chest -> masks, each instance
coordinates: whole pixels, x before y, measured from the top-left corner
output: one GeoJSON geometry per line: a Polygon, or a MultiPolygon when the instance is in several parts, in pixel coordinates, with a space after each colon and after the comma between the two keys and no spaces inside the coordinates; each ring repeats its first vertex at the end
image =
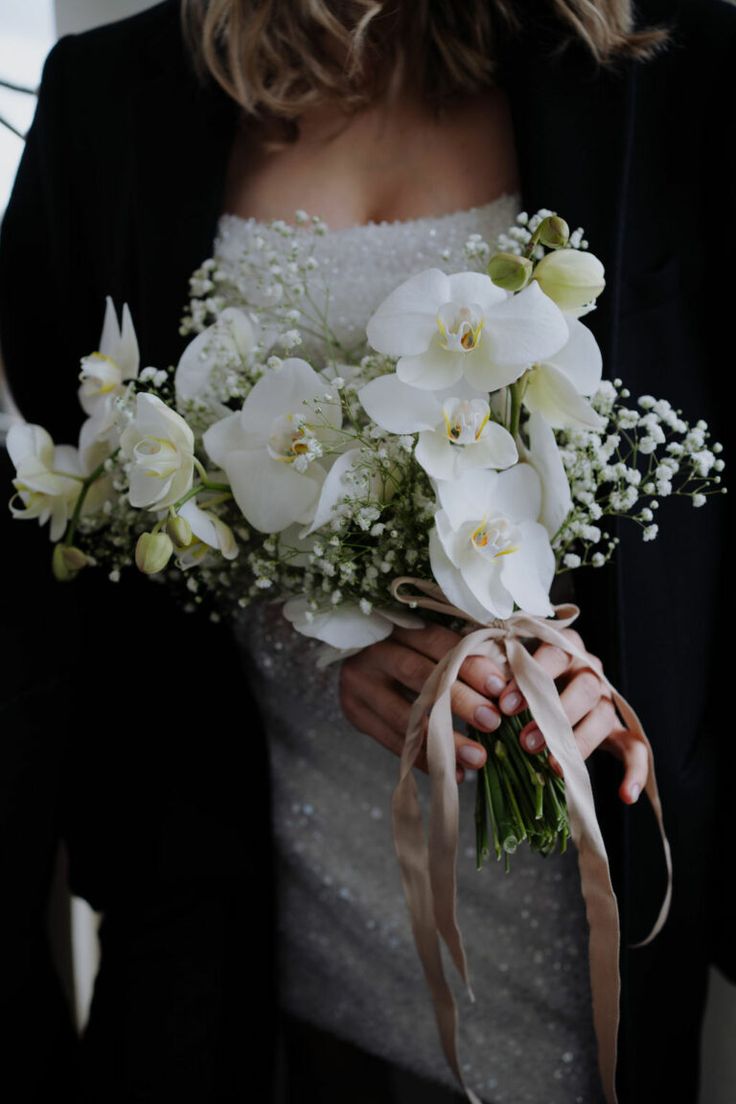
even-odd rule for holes
{"type": "Polygon", "coordinates": [[[518,170],[508,103],[502,88],[491,88],[447,106],[438,118],[425,104],[408,103],[391,108],[373,107],[348,118],[324,111],[302,118],[298,140],[276,151],[268,149],[269,134],[249,121],[240,121],[230,152],[223,205],[224,212],[265,220],[280,218],[293,223],[295,209],[302,208],[320,215],[333,228],[338,229],[374,221],[429,217],[484,204],[518,187],[518,170]]]}

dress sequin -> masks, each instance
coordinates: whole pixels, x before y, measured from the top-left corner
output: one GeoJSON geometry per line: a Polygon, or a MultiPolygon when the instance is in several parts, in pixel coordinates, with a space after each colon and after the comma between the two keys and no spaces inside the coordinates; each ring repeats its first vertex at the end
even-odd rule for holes
{"type": "MultiPolygon", "coordinates": [[[[279,912],[279,995],[282,1006],[295,1016],[421,1076],[457,1088],[439,1045],[431,1003],[414,945],[392,837],[391,796],[398,777],[398,758],[346,722],[338,699],[339,666],[315,667],[315,642],[295,634],[274,604],[263,601],[241,612],[235,627],[267,731],[270,751],[279,912]]],[[[475,870],[474,775],[469,771],[460,787],[460,842],[458,854],[458,911],[477,1003],[470,1005],[460,981],[450,974],[461,1014],[460,1055],[466,1081],[487,1104],[599,1104],[602,1100],[591,1014],[587,929],[574,849],[544,859],[520,847],[506,876],[500,863],[475,870]]],[[[515,220],[519,195],[505,195],[487,205],[440,216],[330,230],[316,242],[320,266],[335,282],[330,318],[337,335],[349,343],[359,339],[373,310],[400,281],[432,264],[449,273],[467,268],[462,248],[470,232],[491,241],[515,220]]],[[[214,249],[221,266],[234,265],[254,233],[270,237],[273,250],[287,249],[286,239],[256,220],[223,215],[214,249]]],[[[426,809],[427,776],[415,772],[426,809]]],[[[319,354],[317,345],[299,350],[299,355],[319,354]]]]}

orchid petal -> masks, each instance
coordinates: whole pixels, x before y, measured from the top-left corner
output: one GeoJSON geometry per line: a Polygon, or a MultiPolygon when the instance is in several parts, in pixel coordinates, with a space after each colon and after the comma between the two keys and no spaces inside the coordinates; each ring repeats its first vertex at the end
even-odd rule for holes
{"type": "Polygon", "coordinates": [[[232,452],[243,448],[243,436],[241,432],[241,417],[240,412],[236,412],[210,426],[205,432],[202,439],[204,447],[212,461],[224,470],[227,456],[232,452]]]}
{"type": "Polygon", "coordinates": [[[239,508],[248,522],[261,532],[274,533],[301,519],[317,500],[324,472],[313,463],[304,474],[297,472],[292,465],[274,460],[262,449],[252,449],[247,451],[233,451],[228,454],[223,465],[227,473],[233,495],[239,508]]]}
{"type": "Polygon", "coordinates": [[[462,378],[464,361],[468,354],[447,350],[440,343],[440,336],[435,326],[434,334],[425,351],[416,356],[402,356],[397,363],[397,375],[403,383],[424,390],[441,390],[451,387],[462,378]]]}
{"type": "Polygon", "coordinates": [[[528,423],[530,446],[527,452],[528,462],[532,465],[539,476],[542,487],[542,505],[538,519],[546,529],[550,537],[554,536],[572,508],[573,504],[568,477],[563,465],[558,446],[553,432],[541,414],[535,413],[530,416],[528,423]]]}
{"type": "Polygon", "coordinates": [[[602,355],[597,342],[591,330],[573,317],[567,317],[570,338],[559,351],[549,358],[554,365],[566,375],[579,394],[590,395],[595,392],[602,378],[602,355]]]}
{"type": "Polygon", "coordinates": [[[371,419],[378,425],[392,433],[399,434],[410,434],[423,430],[433,429],[442,419],[441,405],[435,394],[409,385],[401,380],[395,373],[378,377],[367,384],[358,392],[358,398],[371,419]]]}
{"type": "Polygon", "coordinates": [[[448,276],[449,291],[448,300],[466,304],[475,303],[480,306],[484,314],[488,312],[508,297],[507,292],[495,285],[487,274],[475,272],[454,273],[448,276]]]}
{"type": "Polygon", "coordinates": [[[501,557],[500,573],[502,582],[514,599],[519,608],[529,613],[541,616],[552,616],[554,611],[549,599],[549,590],[555,574],[555,557],[549,542],[549,535],[543,526],[528,520],[519,526],[522,537],[519,549],[514,553],[501,557]]]}
{"type": "Polygon", "coordinates": [[[335,513],[336,508],[345,495],[355,491],[355,483],[349,479],[350,473],[354,471],[361,458],[361,450],[356,448],[348,450],[337,458],[327,474],[323,484],[314,517],[309,527],[302,535],[306,537],[329,523],[335,513]]]}
{"type": "Polygon", "coordinates": [[[436,328],[436,312],[439,306],[450,298],[448,277],[438,268],[429,268],[412,276],[392,292],[383,301],[368,321],[366,328],[368,343],[379,352],[393,356],[412,356],[420,353],[426,349],[436,328]]]}
{"type": "Polygon", "coordinates": [[[529,365],[552,356],[566,344],[569,337],[568,322],[560,309],[541,289],[536,281],[532,281],[524,290],[507,298],[492,310],[487,319],[479,347],[488,344],[488,358],[496,365],[529,365]]]}
{"type": "Polygon", "coordinates": [[[574,385],[561,369],[551,362],[542,362],[530,374],[524,397],[524,403],[528,410],[540,413],[550,425],[556,428],[581,428],[600,429],[605,424],[590,404],[576,389],[574,385]]]}
{"type": "Polygon", "coordinates": [[[314,611],[310,619],[306,618],[309,611],[307,600],[303,598],[293,598],[284,603],[283,614],[300,634],[318,639],[334,647],[341,649],[363,648],[386,638],[393,630],[393,625],[385,618],[377,614],[363,614],[358,605],[354,603],[344,603],[330,611],[314,611]]]}
{"type": "Polygon", "coordinates": [[[434,528],[430,533],[429,540],[430,563],[433,575],[445,596],[450,603],[465,612],[481,624],[485,624],[489,619],[489,612],[477,599],[465,583],[458,569],[453,565],[442,546],[437,532],[434,528]]]}

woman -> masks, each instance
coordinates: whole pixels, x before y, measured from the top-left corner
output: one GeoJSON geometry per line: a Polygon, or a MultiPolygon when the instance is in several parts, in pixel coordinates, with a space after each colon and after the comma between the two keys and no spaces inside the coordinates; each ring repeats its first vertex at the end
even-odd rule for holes
{"type": "MultiPolygon", "coordinates": [[[[287,209],[258,209],[258,188],[276,203],[273,182],[237,136],[235,99],[194,81],[178,36],[178,4],[164,3],[138,19],[60,43],[47,62],[38,113],[3,232],[1,341],[17,401],[26,416],[69,440],[74,419],[71,374],[79,355],[97,341],[100,303],[105,292],[130,303],[146,361],[167,364],[176,358],[171,342],[192,268],[210,252],[218,216],[242,198],[244,215],[287,216],[292,199],[306,195],[294,177],[295,193],[281,193],[287,209]],[[50,237],[51,323],[39,353],[70,366],[57,388],[39,393],[28,377],[28,301],[17,268],[50,237]],[[88,100],[88,87],[100,90],[94,105],[88,100]]],[[[698,4],[698,22],[687,4],[679,20],[686,49],[644,64],[626,63],[624,80],[596,70],[582,42],[573,42],[562,65],[548,61],[548,49],[571,22],[560,16],[525,20],[504,38],[504,75],[520,173],[514,173],[513,147],[497,145],[507,177],[495,177],[500,161],[492,156],[473,182],[478,192],[444,190],[442,207],[393,207],[372,206],[391,197],[363,192],[357,209],[352,185],[341,196],[346,206],[318,212],[350,224],[374,213],[408,218],[458,209],[519,184],[526,209],[552,205],[582,226],[608,269],[610,294],[593,319],[609,373],[620,370],[636,392],[659,388],[648,372],[662,340],[670,340],[665,361],[678,367],[683,390],[692,388],[689,365],[711,348],[712,332],[703,332],[704,298],[698,265],[705,259],[706,235],[696,235],[696,263],[689,275],[691,298],[685,311],[678,297],[676,200],[687,199],[700,219],[698,174],[681,173],[675,190],[669,172],[680,167],[664,123],[671,93],[688,121],[704,121],[697,135],[710,155],[708,120],[726,83],[697,81],[704,69],[725,73],[721,50],[733,31],[733,13],[724,3],[698,4]],[[661,176],[671,186],[666,204],[652,198],[661,176]],[[666,337],[673,312],[686,345],[666,337]],[[684,81],[691,78],[702,99],[684,99],[684,81]],[[573,163],[564,155],[573,134],[578,144],[573,163]],[[639,233],[620,236],[630,223],[639,233]]],[[[589,582],[591,594],[581,596],[586,644],[604,659],[606,670],[645,715],[660,769],[665,807],[673,818],[684,815],[684,793],[691,832],[676,842],[675,863],[688,866],[691,848],[703,849],[712,828],[706,813],[712,776],[712,728],[702,729],[707,671],[695,671],[688,702],[663,703],[670,670],[657,667],[660,649],[681,647],[667,608],[645,611],[648,636],[644,655],[622,655],[610,628],[638,622],[654,591],[652,569],[634,543],[624,547],[625,587],[616,588],[613,572],[589,582]],[[664,740],[686,711],[676,747],[664,740]]],[[[624,959],[621,1095],[631,1101],[670,1091],[694,1093],[698,1047],[691,1038],[702,1008],[708,947],[692,953],[692,941],[703,940],[709,916],[681,897],[658,945],[624,959]],[[668,1019],[657,982],[675,961],[682,970],[688,1016],[668,1019]],[[660,1055],[675,1042],[680,1061],[666,1069],[660,1055]]],[[[343,704],[356,727],[397,750],[401,724],[393,675],[398,654],[382,649],[343,666],[343,704]]],[[[622,823],[606,762],[594,759],[625,930],[636,939],[651,916],[645,907],[629,912],[633,870],[626,851],[630,823],[622,823]]],[[[134,860],[130,878],[113,873],[99,900],[114,934],[98,991],[115,1005],[113,958],[138,918],[130,915],[139,873],[134,860]]],[[[101,856],[87,856],[89,831],[66,827],[78,890],[94,898],[101,856]]],[[[701,637],[707,642],[714,624],[714,564],[688,583],[693,607],[703,611],[701,637]]],[[[478,96],[476,128],[489,126],[496,142],[504,140],[504,111],[478,96]]],[[[157,867],[150,872],[151,898],[158,906],[177,882],[157,867]]],[[[437,658],[435,639],[427,656],[401,638],[392,646],[412,652],[415,672],[405,678],[413,690],[418,666],[437,658]]],[[[711,379],[703,378],[687,409],[710,410],[715,404],[711,379]]],[[[587,722],[591,750],[611,732],[611,716],[587,722]]],[[[92,582],[75,595],[94,632],[92,582]]],[[[680,562],[659,564],[676,594],[682,583],[680,562]]],[[[468,675],[468,685],[494,713],[496,696],[468,675]]],[[[175,707],[165,729],[186,732],[185,707],[175,707]]],[[[140,838],[161,830],[153,799],[140,838]]],[[[236,816],[233,855],[251,837],[236,816]]],[[[128,594],[117,624],[133,626],[136,617],[128,594]]],[[[187,913],[196,910],[202,886],[187,884],[187,913]]],[[[164,1085],[174,1066],[164,1053],[155,1074],[164,1085]]],[[[704,862],[693,889],[701,903],[708,885],[704,862]]],[[[174,656],[165,675],[175,686],[183,673],[174,656]]],[[[720,538],[715,514],[708,546],[717,551],[720,538]]],[[[648,837],[647,821],[636,825],[637,846],[648,837]]],[[[631,798],[630,784],[642,781],[630,774],[620,796],[631,798]]],[[[252,26],[240,48],[256,48],[252,26]]],[[[585,724],[598,702],[572,719],[585,724]]],[[[237,792],[232,792],[225,808],[238,810],[237,792]]],[[[137,588],[139,610],[151,599],[137,588]]],[[[105,733],[115,732],[118,720],[106,720],[105,733]]],[[[138,928],[150,939],[150,917],[138,928]]],[[[219,771],[207,782],[216,795],[219,771]]],[[[647,869],[659,869],[656,850],[647,869]]],[[[672,396],[669,378],[659,389],[672,396]]]]}

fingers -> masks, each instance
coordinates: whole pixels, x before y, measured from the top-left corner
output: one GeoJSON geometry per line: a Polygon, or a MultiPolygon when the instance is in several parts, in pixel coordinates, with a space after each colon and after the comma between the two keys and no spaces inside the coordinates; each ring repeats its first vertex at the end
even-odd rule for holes
{"type": "Polygon", "coordinates": [[[620,799],[629,805],[635,803],[647,784],[649,771],[649,757],[647,748],[643,741],[626,729],[620,729],[609,737],[610,750],[623,759],[624,765],[624,776],[618,791],[620,799]]]}
{"type": "MultiPolygon", "coordinates": [[[[535,659],[554,680],[571,668],[574,658],[555,645],[541,643],[533,654],[535,659]]],[[[521,693],[515,680],[511,679],[499,701],[499,705],[502,712],[507,715],[514,715],[527,708],[527,704],[521,693]]],[[[583,645],[580,637],[571,630],[564,630],[563,635],[569,636],[573,643],[583,645]]]]}
{"type": "MultiPolygon", "coordinates": [[[[395,641],[393,637],[371,647],[370,663],[387,678],[395,680],[416,693],[420,691],[435,667],[435,662],[424,654],[395,641]]],[[[501,716],[494,702],[464,681],[457,680],[451,689],[451,706],[453,714],[484,732],[492,732],[500,726],[501,716]]],[[[477,663],[468,669],[476,684],[484,685],[490,675],[477,663]]]]}
{"type": "MultiPolygon", "coordinates": [[[[450,649],[456,645],[461,638],[457,633],[438,625],[428,625],[420,631],[396,628],[392,634],[391,641],[423,655],[434,664],[445,656],[450,649]]],[[[498,698],[506,686],[508,680],[500,667],[491,660],[481,656],[472,656],[465,660],[459,671],[460,679],[486,697],[498,698]]]]}
{"type": "MultiPolygon", "coordinates": [[[[359,665],[344,663],[341,678],[341,702],[344,714],[354,727],[375,739],[380,744],[397,756],[401,756],[412,705],[402,697],[388,677],[378,677],[375,669],[366,679],[359,665]]],[[[486,753],[481,744],[458,732],[454,732],[455,754],[459,764],[456,777],[459,782],[464,778],[464,766],[476,770],[485,763],[486,753]]],[[[414,763],[417,767],[428,773],[425,745],[414,763]]]]}

